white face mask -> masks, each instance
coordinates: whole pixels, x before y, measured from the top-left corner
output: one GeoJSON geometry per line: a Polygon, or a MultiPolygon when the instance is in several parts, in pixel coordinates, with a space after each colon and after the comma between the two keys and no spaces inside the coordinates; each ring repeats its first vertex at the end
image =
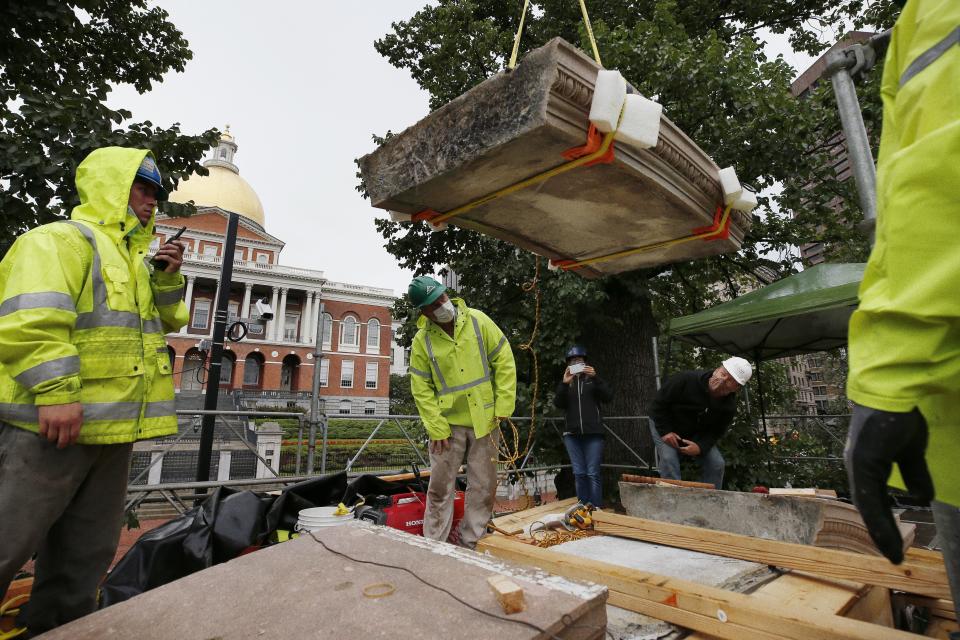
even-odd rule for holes
{"type": "Polygon", "coordinates": [[[441,324],[445,324],[453,321],[456,316],[456,311],[453,304],[449,299],[432,312],[434,321],[441,324]]]}

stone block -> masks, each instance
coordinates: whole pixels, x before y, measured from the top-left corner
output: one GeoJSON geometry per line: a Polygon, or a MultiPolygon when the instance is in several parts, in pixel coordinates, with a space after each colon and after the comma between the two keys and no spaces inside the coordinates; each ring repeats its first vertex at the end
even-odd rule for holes
{"type": "Polygon", "coordinates": [[[557,637],[570,640],[600,640],[605,636],[607,588],[517,567],[466,549],[358,521],[314,532],[329,549],[307,536],[252,553],[183,578],[60,627],[43,636],[47,640],[135,639],[139,640],[309,638],[399,638],[476,640],[483,637],[510,640],[557,637]],[[504,574],[523,589],[526,609],[503,620],[475,611],[431,584],[494,616],[505,617],[487,578],[504,574]]]}
{"type": "MultiPolygon", "coordinates": [[[[596,63],[566,41],[557,38],[527,55],[516,69],[493,76],[394,137],[360,161],[361,172],[373,206],[410,215],[429,210],[444,213],[568,162],[561,154],[586,142],[594,83],[599,69],[596,63]]],[[[613,162],[577,168],[532,186],[492,200],[450,219],[451,223],[505,240],[547,258],[558,260],[583,260],[690,236],[696,228],[709,227],[723,198],[717,165],[664,115],[656,147],[641,150],[615,141],[613,162]]],[[[749,216],[733,210],[728,238],[710,241],[696,240],[596,263],[575,269],[585,277],[595,277],[738,250],[749,225],[749,216]]]]}

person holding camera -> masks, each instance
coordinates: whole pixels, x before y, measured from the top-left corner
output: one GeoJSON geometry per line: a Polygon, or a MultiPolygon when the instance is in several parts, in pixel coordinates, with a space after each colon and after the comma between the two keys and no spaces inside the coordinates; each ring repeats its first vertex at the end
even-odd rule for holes
{"type": "Polygon", "coordinates": [[[562,378],[556,389],[554,403],[559,408],[565,410],[566,421],[563,437],[565,447],[571,460],[578,500],[584,504],[591,504],[596,508],[602,507],[601,467],[604,445],[604,428],[601,415],[601,404],[613,400],[612,390],[596,373],[595,369],[586,363],[587,349],[575,344],[566,354],[567,365],[562,378]]]}
{"type": "Polygon", "coordinates": [[[651,408],[649,424],[658,455],[660,476],[665,479],[680,480],[680,455],[687,456],[697,461],[701,469],[701,481],[722,489],[725,462],[716,445],[733,422],[737,408],[737,393],[748,381],[753,373],[749,361],[739,357],[730,357],[715,369],[684,371],[671,376],[659,390],[651,408]]]}
{"type": "Polygon", "coordinates": [[[157,164],[149,150],[109,147],[94,150],[78,166],[75,180],[81,204],[73,209],[70,220],[46,224],[20,235],[0,266],[0,451],[0,595],[27,560],[37,552],[35,577],[29,602],[23,606],[17,622],[33,637],[95,610],[97,589],[114,556],[120,535],[133,441],[177,434],[174,388],[165,334],[180,330],[188,321],[181,266],[184,245],[172,241],[163,244],[155,255],[156,267],[149,266],[157,201],[166,198],[157,164]]]}

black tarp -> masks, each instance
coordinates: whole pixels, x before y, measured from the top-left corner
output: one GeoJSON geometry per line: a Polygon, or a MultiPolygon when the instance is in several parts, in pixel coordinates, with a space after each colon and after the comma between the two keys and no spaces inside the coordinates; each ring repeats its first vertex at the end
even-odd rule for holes
{"type": "Polygon", "coordinates": [[[272,533],[278,529],[292,531],[302,509],[320,506],[333,506],[341,502],[353,506],[362,496],[391,495],[421,489],[417,480],[402,483],[386,481],[367,474],[349,482],[344,472],[305,481],[285,488],[279,496],[258,492],[219,487],[200,504],[174,519],[144,534],[114,567],[101,586],[100,608],[107,607],[201,570],[237,557],[245,550],[265,544],[272,533]]]}

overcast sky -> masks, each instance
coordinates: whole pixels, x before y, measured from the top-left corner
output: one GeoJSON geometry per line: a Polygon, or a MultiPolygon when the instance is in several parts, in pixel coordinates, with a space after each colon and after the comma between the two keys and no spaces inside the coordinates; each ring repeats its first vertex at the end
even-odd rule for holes
{"type": "MultiPolygon", "coordinates": [[[[365,0],[361,2],[255,2],[251,0],[163,0],[159,3],[188,40],[194,56],[181,74],[171,72],[149,93],[141,96],[129,87],[118,87],[111,95],[110,106],[131,109],[136,120],[149,120],[162,127],[178,121],[186,133],[198,133],[214,125],[222,130],[228,123],[239,147],[235,159],[241,174],[257,192],[265,209],[266,230],[286,242],[280,264],[319,269],[331,280],[390,288],[397,294],[405,290],[411,274],[399,268],[372,224],[377,211],[357,193],[354,159],[374,149],[370,134],[404,130],[428,113],[428,97],[404,70],[395,69],[373,49],[373,41],[390,31],[391,22],[406,19],[426,3],[422,0],[365,0]]],[[[811,58],[791,54],[781,38],[767,49],[772,53],[783,52],[794,67],[805,68],[811,58]]]]}

